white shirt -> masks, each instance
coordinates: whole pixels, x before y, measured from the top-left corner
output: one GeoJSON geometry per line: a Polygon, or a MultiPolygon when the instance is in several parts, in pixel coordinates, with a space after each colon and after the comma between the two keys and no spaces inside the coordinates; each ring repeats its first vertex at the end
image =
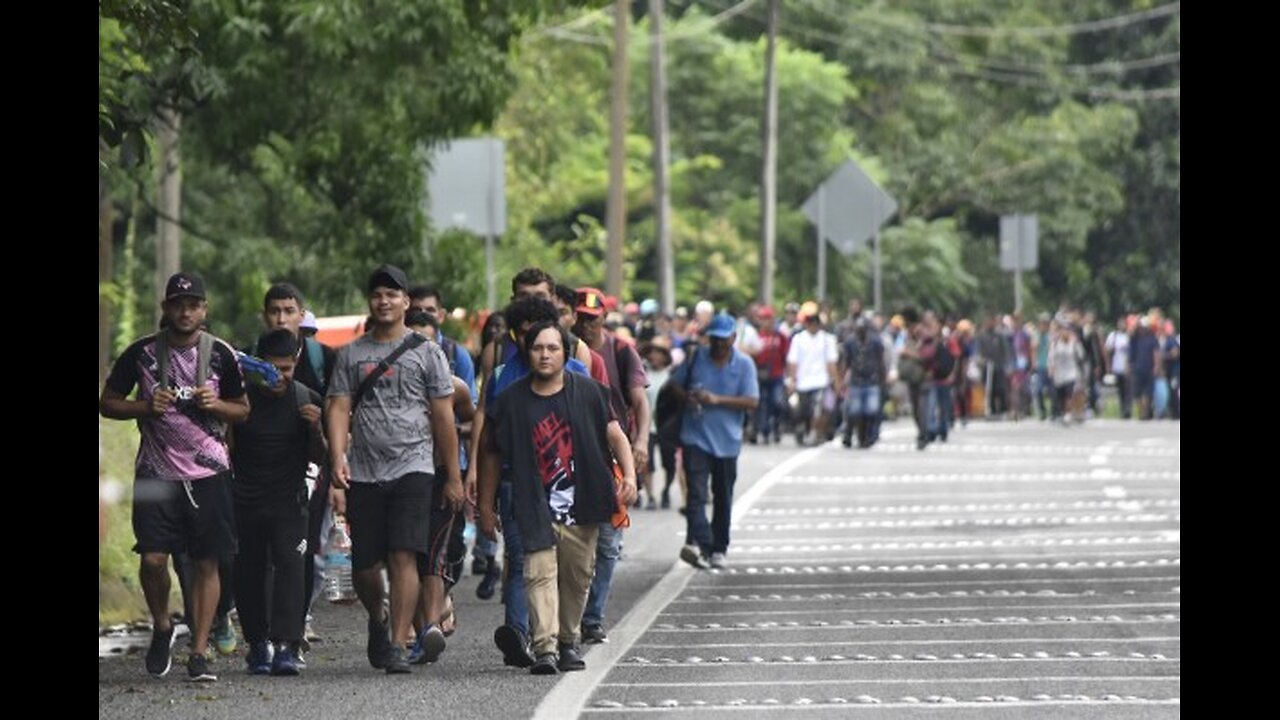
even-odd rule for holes
{"type": "Polygon", "coordinates": [[[1105,342],[1105,347],[1111,355],[1111,364],[1110,371],[1117,375],[1127,375],[1130,339],[1127,333],[1113,330],[1108,336],[1105,342]]]}
{"type": "Polygon", "coordinates": [[[828,372],[827,363],[835,363],[838,359],[838,349],[835,337],[824,329],[814,334],[806,330],[797,334],[792,338],[787,357],[788,365],[796,364],[796,389],[802,392],[827,388],[833,381],[828,372]]]}

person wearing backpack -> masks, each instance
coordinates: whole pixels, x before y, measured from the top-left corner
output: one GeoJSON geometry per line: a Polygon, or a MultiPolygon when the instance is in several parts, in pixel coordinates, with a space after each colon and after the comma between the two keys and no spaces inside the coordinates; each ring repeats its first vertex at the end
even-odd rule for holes
{"type": "Polygon", "coordinates": [[[234,428],[231,457],[234,469],[232,486],[239,551],[235,559],[235,598],[248,651],[246,662],[250,674],[297,675],[300,671],[299,653],[305,627],[305,567],[311,555],[298,552],[307,545],[307,489],[304,482],[308,463],[323,463],[324,443],[321,428],[321,395],[293,379],[298,360],[299,340],[288,328],[280,327],[262,334],[256,345],[261,357],[278,369],[281,378],[271,386],[248,385],[254,411],[247,421],[234,428]]]}
{"type": "MultiPolygon", "coordinates": [[[[287,328],[300,340],[292,380],[324,397],[335,365],[336,350],[323,344],[306,332],[304,326],[309,315],[314,322],[314,315],[307,310],[304,297],[296,286],[286,281],[272,284],[264,296],[262,317],[266,329],[287,328]]],[[[330,525],[329,488],[329,473],[326,461],[322,460],[308,467],[309,498],[308,503],[307,547],[311,562],[304,564],[304,648],[319,637],[310,626],[310,614],[323,586],[324,564],[321,552],[321,538],[327,536],[330,525]]],[[[222,621],[228,607],[222,603],[215,624],[215,630],[221,627],[230,628],[230,624],[222,621]]],[[[255,347],[252,354],[262,358],[262,349],[255,347]]]]}
{"type": "Polygon", "coordinates": [[[100,397],[100,414],[111,419],[137,421],[141,438],[136,462],[132,522],[137,541],[134,549],[141,557],[139,576],[155,628],[144,662],[148,673],[160,678],[171,670],[174,629],[168,611],[170,555],[185,549],[192,559],[194,574],[191,590],[194,612],[188,673],[192,681],[215,681],[205,656],[220,587],[218,563],[236,552],[230,481],[230,462],[224,426],[245,421],[250,409],[233,347],[202,329],[208,310],[204,284],[198,276],[182,271],[168,278],[162,307],[167,327],[130,345],[115,363],[100,397]],[[136,399],[127,397],[137,387],[136,399]]]}
{"type": "MultiPolygon", "coordinates": [[[[610,404],[632,446],[636,467],[647,466],[650,426],[650,410],[646,391],[648,380],[642,361],[634,347],[604,329],[605,302],[603,293],[595,288],[584,287],[577,290],[576,333],[589,348],[603,359],[608,378],[610,404]]],[[[608,639],[603,627],[605,610],[617,561],[621,557],[623,529],[604,522],[597,537],[595,572],[582,622],[582,637],[586,643],[600,643],[608,639]]]]}
{"type": "Polygon", "coordinates": [[[950,336],[943,336],[941,326],[936,316],[928,315],[926,319],[929,334],[933,339],[933,350],[925,364],[928,378],[931,382],[927,388],[928,400],[926,404],[927,436],[930,441],[937,440],[946,443],[953,420],[954,409],[952,390],[956,380],[956,372],[961,351],[954,333],[950,336]]]}

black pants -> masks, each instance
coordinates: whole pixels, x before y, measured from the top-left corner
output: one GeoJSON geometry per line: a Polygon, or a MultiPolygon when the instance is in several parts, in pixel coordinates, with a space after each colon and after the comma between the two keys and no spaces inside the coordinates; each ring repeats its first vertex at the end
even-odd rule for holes
{"type": "Polygon", "coordinates": [[[267,641],[295,642],[302,639],[304,623],[304,565],[312,562],[306,539],[308,519],[306,506],[296,499],[272,502],[236,505],[236,519],[239,541],[239,552],[235,560],[235,598],[246,643],[267,641]]]}

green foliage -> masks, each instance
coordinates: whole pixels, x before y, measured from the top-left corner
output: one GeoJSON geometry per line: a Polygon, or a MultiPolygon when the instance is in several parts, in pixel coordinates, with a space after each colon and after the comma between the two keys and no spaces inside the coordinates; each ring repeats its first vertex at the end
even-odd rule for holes
{"type": "MultiPolygon", "coordinates": [[[[606,10],[584,18],[583,3],[420,0],[162,3],[100,2],[100,136],[112,157],[139,156],[113,128],[146,129],[143,120],[165,98],[183,112],[185,264],[210,278],[215,328],[240,338],[256,331],[261,292],[273,279],[295,280],[319,314],[360,312],[362,276],[378,261],[397,261],[416,279],[440,285],[451,304],[478,307],[484,295],[482,239],[431,230],[423,218],[423,149],[450,137],[492,132],[507,141],[508,231],[498,244],[497,281],[501,301],[513,272],[538,264],[572,285],[603,283],[608,166],[611,21],[606,10]]],[[[783,4],[779,46],[778,297],[809,298],[816,288],[814,230],[798,208],[823,178],[852,157],[896,198],[901,209],[884,234],[885,298],[969,313],[1012,304],[1011,277],[996,266],[998,216],[1014,212],[1040,215],[1040,267],[1025,278],[1028,307],[1050,307],[1063,300],[1088,304],[1107,314],[1156,303],[1176,310],[1180,295],[1180,102],[1150,93],[1179,84],[1178,53],[1181,27],[1177,13],[1104,31],[1031,33],[1024,28],[1063,27],[1154,7],[1143,0],[1085,0],[1076,4],[1009,0],[810,0],[783,4]]],[[[704,296],[739,307],[754,295],[758,259],[764,2],[726,21],[710,21],[725,3],[673,0],[666,25],[677,297],[685,305],[704,296]]],[[[625,295],[639,297],[656,294],[647,21],[642,7],[630,41],[625,295]]],[[[153,255],[152,172],[112,175],[120,206],[135,187],[142,201],[133,256],[143,269],[153,255]]],[[[868,256],[830,254],[827,282],[834,300],[872,294],[868,256]]],[[[151,322],[150,272],[133,273],[138,325],[151,322]]]]}

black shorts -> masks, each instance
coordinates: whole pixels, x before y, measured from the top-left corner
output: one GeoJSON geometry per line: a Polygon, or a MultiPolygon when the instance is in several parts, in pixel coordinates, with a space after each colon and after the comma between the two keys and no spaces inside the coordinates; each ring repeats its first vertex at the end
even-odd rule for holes
{"type": "Polygon", "coordinates": [[[426,553],[429,547],[430,509],[433,475],[429,473],[409,473],[393,481],[378,483],[352,483],[347,493],[347,514],[352,540],[352,561],[354,570],[365,570],[385,561],[390,550],[399,550],[426,553]]]}
{"type": "Polygon", "coordinates": [[[229,559],[237,550],[230,476],[230,471],[191,481],[180,481],[140,478],[135,481],[132,514],[132,523],[136,540],[134,551],[139,554],[150,553],[187,554],[194,559],[229,559]]]}
{"type": "Polygon", "coordinates": [[[464,536],[466,519],[462,511],[455,512],[442,507],[444,482],[434,483],[431,502],[430,543],[427,553],[419,556],[418,568],[421,577],[435,576],[443,578],[446,588],[453,586],[461,576],[466,552],[464,536]]]}

